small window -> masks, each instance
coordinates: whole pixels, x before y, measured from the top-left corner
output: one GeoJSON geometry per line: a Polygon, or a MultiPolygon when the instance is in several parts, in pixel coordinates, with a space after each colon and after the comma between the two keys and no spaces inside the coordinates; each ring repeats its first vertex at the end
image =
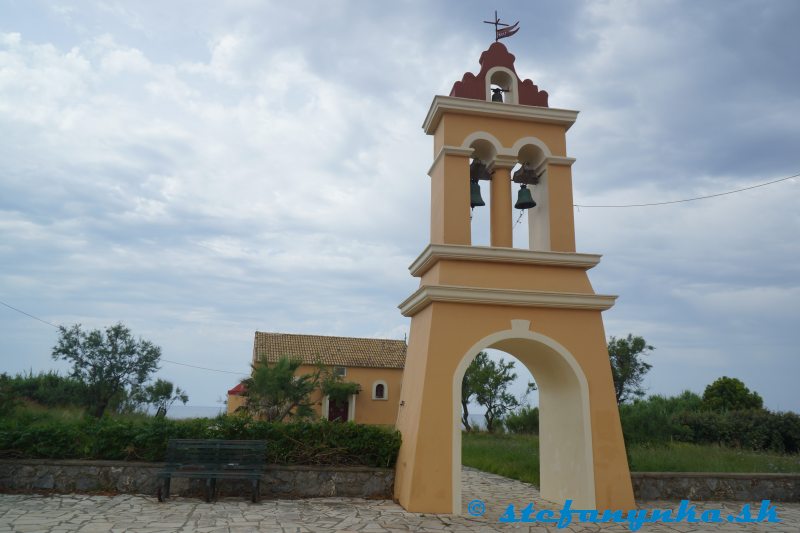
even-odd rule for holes
{"type": "Polygon", "coordinates": [[[341,366],[338,366],[334,367],[334,375],[342,377],[346,376],[346,367],[341,366]]]}
{"type": "Polygon", "coordinates": [[[372,391],[373,395],[372,396],[373,400],[388,400],[388,388],[387,384],[383,381],[376,381],[373,385],[372,391]]]}

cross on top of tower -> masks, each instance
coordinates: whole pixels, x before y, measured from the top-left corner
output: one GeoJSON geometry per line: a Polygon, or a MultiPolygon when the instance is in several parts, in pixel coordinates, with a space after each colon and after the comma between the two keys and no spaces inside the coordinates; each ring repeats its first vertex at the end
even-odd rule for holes
{"type": "Polygon", "coordinates": [[[495,40],[496,42],[503,38],[509,37],[515,34],[519,29],[518,25],[519,21],[516,22],[512,25],[507,24],[501,22],[499,18],[496,9],[495,12],[495,17],[494,21],[483,21],[484,23],[491,24],[495,26],[495,40]],[[501,25],[504,28],[500,28],[501,25]]]}

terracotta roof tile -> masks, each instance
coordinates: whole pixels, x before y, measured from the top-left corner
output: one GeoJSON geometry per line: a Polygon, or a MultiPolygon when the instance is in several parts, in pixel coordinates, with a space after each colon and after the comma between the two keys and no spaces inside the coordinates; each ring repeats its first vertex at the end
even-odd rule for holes
{"type": "Polygon", "coordinates": [[[304,363],[313,364],[318,361],[329,366],[340,366],[378,368],[404,368],[406,349],[405,341],[397,340],[326,336],[276,333],[255,332],[253,361],[265,356],[268,362],[276,362],[283,356],[301,359],[304,363]]]}

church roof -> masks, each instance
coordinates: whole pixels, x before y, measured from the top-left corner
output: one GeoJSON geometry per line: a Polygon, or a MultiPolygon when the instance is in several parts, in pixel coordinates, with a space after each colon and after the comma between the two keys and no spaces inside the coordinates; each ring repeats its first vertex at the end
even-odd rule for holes
{"type": "Polygon", "coordinates": [[[286,356],[300,360],[307,364],[321,363],[330,366],[364,367],[371,368],[404,368],[407,347],[405,341],[397,340],[276,333],[257,332],[255,333],[253,357],[254,362],[264,357],[269,362],[276,362],[282,357],[286,356]]]}

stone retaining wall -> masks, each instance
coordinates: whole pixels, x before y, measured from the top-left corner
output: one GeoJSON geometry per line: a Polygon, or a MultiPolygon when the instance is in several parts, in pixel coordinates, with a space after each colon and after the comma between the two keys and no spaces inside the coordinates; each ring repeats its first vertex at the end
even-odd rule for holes
{"type": "MultiPolygon", "coordinates": [[[[163,466],[159,463],[111,461],[19,459],[15,460],[0,460],[0,491],[50,491],[66,493],[75,492],[111,492],[155,495],[157,488],[156,474],[163,466]]],[[[295,498],[336,496],[381,499],[392,499],[395,470],[366,467],[292,466],[268,465],[262,477],[261,492],[263,497],[295,498]]],[[[198,496],[203,495],[203,481],[176,477],[171,484],[171,495],[198,496]]],[[[218,496],[250,495],[250,486],[247,481],[221,480],[217,482],[218,496]]]]}
{"type": "Polygon", "coordinates": [[[753,474],[731,473],[689,473],[685,472],[669,473],[658,472],[654,473],[642,472],[631,473],[634,493],[637,500],[697,500],[757,501],[766,500],[789,502],[800,502],[800,474],[753,474]]]}
{"type": "MultiPolygon", "coordinates": [[[[0,491],[108,492],[156,495],[156,473],[163,466],[159,463],[107,461],[18,459],[14,460],[0,460],[0,491]]],[[[800,474],[671,473],[631,473],[636,500],[696,500],[760,501],[764,499],[787,502],[800,502],[800,474]]],[[[291,466],[268,465],[262,478],[261,490],[264,497],[283,498],[326,497],[332,496],[389,499],[393,496],[394,470],[364,467],[291,466]]],[[[172,495],[191,496],[203,496],[202,481],[178,478],[172,481],[172,495]]],[[[246,481],[218,481],[218,495],[223,496],[248,496],[250,489],[246,481]]]]}

